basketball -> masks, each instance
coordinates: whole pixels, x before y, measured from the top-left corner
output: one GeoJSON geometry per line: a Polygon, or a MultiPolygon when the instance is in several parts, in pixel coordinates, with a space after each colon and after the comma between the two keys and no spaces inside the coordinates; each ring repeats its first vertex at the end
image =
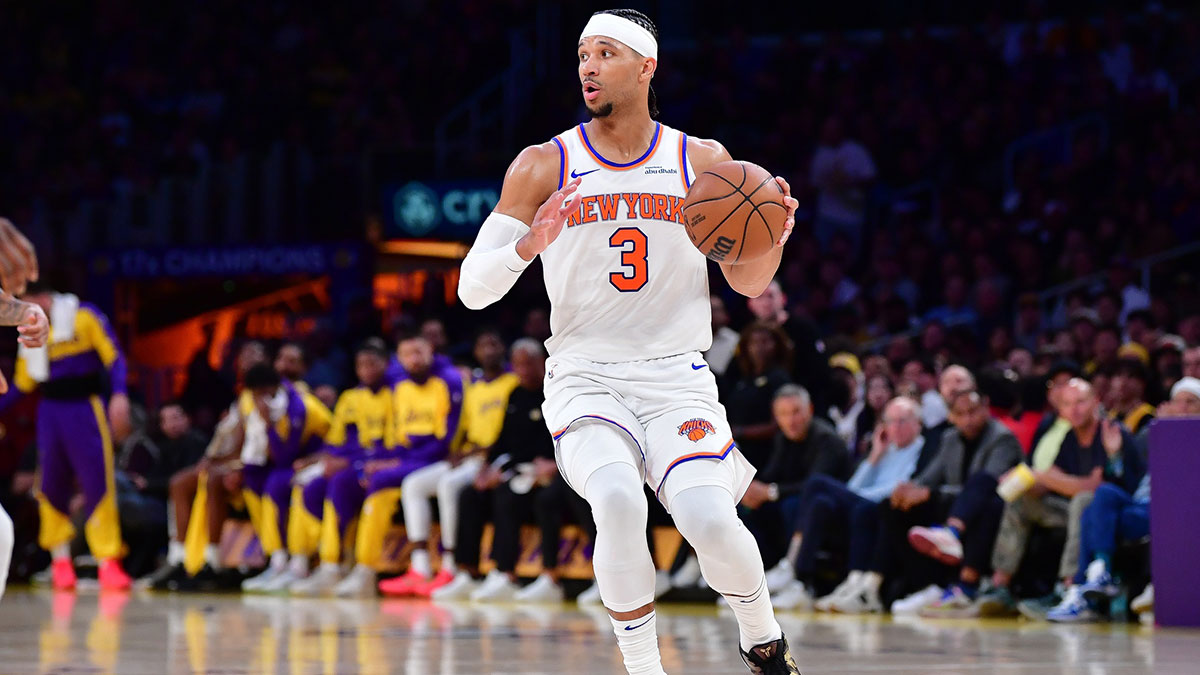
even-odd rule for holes
{"type": "Polygon", "coordinates": [[[787,215],[783,192],[773,175],[758,165],[744,161],[726,161],[715,165],[700,175],[690,187],[683,206],[684,223],[692,243],[706,256],[715,261],[730,264],[739,264],[752,261],[768,253],[783,234],[787,215]]]}

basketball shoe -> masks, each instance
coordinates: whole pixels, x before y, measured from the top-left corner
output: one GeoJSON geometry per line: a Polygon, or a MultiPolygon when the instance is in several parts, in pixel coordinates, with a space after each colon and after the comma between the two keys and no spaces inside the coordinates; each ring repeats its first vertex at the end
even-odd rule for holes
{"type": "Polygon", "coordinates": [[[117,590],[129,590],[132,586],[132,579],[127,575],[119,561],[115,559],[108,559],[101,562],[98,569],[98,580],[101,589],[106,591],[117,590]]]}
{"type": "Polygon", "coordinates": [[[754,675],[800,675],[800,671],[791,653],[785,637],[781,636],[781,638],[752,648],[747,652],[738,649],[743,661],[754,675]]]}

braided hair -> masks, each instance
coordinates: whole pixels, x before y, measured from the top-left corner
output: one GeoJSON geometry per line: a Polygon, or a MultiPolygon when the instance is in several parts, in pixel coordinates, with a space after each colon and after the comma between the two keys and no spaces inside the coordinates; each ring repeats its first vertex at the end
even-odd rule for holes
{"type": "MultiPolygon", "coordinates": [[[[610,14],[630,21],[649,31],[656,41],[660,38],[657,28],[650,18],[638,11],[633,9],[611,9],[597,12],[593,14],[610,14]]],[[[657,105],[656,95],[651,84],[649,88],[648,99],[648,104],[649,114],[652,119],[657,119],[659,115],[659,111],[657,105]]]]}

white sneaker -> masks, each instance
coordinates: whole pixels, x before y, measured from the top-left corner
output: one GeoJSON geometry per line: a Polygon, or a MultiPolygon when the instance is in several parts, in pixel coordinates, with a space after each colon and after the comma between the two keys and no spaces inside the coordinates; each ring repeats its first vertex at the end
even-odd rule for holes
{"type": "Polygon", "coordinates": [[[917,526],[910,529],[908,533],[908,540],[914,549],[947,565],[956,566],[961,564],[963,556],[963,547],[959,538],[947,527],[942,526],[928,527],[917,526]]]}
{"type": "Polygon", "coordinates": [[[830,607],[831,611],[846,614],[862,614],[882,612],[883,607],[877,590],[872,590],[861,585],[856,591],[835,599],[830,607]]]}
{"type": "Polygon", "coordinates": [[[777,593],[771,596],[772,605],[775,609],[788,610],[808,611],[812,608],[813,602],[811,595],[802,582],[794,580],[777,593]]]}
{"type": "Polygon", "coordinates": [[[365,565],[359,564],[343,579],[333,587],[333,594],[338,597],[373,597],[377,595],[376,584],[376,575],[373,569],[365,565]]]}
{"type": "Polygon", "coordinates": [[[693,554],[688,557],[682,567],[671,576],[670,583],[673,588],[683,588],[694,587],[702,579],[700,566],[697,557],[693,554]]]}
{"type": "Polygon", "coordinates": [[[789,559],[785,556],[770,570],[766,574],[766,581],[769,593],[776,593],[782,590],[795,580],[794,569],[789,559]]]}
{"type": "Polygon", "coordinates": [[[265,593],[280,593],[287,592],[291,585],[307,578],[307,574],[302,574],[290,567],[263,584],[259,591],[265,593]]]}
{"type": "Polygon", "coordinates": [[[508,575],[494,569],[486,577],[481,586],[473,591],[470,597],[472,601],[481,602],[503,602],[513,600],[519,587],[510,580],[508,575]]]}
{"type": "Polygon", "coordinates": [[[1145,590],[1130,602],[1130,609],[1136,613],[1141,614],[1149,612],[1153,612],[1154,606],[1154,593],[1153,584],[1146,586],[1145,590]]]}
{"type": "Polygon", "coordinates": [[[850,575],[829,594],[819,599],[814,602],[814,609],[821,612],[827,612],[832,611],[836,602],[846,597],[856,594],[859,590],[859,577],[855,575],[850,575]]]}
{"type": "Polygon", "coordinates": [[[915,616],[924,608],[929,606],[941,599],[946,590],[936,585],[930,585],[925,588],[893,602],[891,606],[891,614],[898,616],[915,616]]]}
{"type": "Polygon", "coordinates": [[[459,571],[450,583],[434,590],[431,594],[431,598],[437,600],[465,600],[469,598],[473,590],[477,588],[478,584],[474,580],[469,573],[463,571],[459,571]]]}
{"type": "Polygon", "coordinates": [[[668,572],[661,570],[657,570],[655,574],[655,587],[654,596],[656,600],[660,598],[672,589],[671,577],[668,572]]]}
{"type": "Polygon", "coordinates": [[[599,606],[602,602],[599,589],[598,584],[594,583],[576,597],[576,603],[582,606],[599,606]]]}
{"type": "Polygon", "coordinates": [[[518,602],[541,603],[561,603],[564,598],[562,587],[547,573],[541,573],[535,581],[519,590],[514,594],[513,599],[518,602]]]}
{"type": "Polygon", "coordinates": [[[289,590],[293,595],[304,596],[319,596],[331,592],[341,578],[340,566],[335,563],[322,563],[310,576],[294,583],[289,590]]]}
{"type": "Polygon", "coordinates": [[[269,566],[261,573],[253,577],[244,580],[241,585],[242,590],[248,592],[256,592],[261,591],[263,587],[277,576],[285,571],[287,568],[278,568],[269,566]]]}

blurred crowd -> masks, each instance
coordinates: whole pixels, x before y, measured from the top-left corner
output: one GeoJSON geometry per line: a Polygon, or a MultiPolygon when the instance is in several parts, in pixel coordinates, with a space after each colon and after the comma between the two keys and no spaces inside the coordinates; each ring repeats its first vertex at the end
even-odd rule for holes
{"type": "MultiPolygon", "coordinates": [[[[1200,14],[1152,5],[1137,13],[1049,18],[1035,1],[1021,23],[983,17],[968,26],[856,35],[754,37],[696,21],[697,35],[667,47],[655,86],[664,121],[787,175],[803,206],[776,284],[747,302],[714,279],[712,365],[738,446],[759,470],[741,512],[759,540],[777,607],[965,616],[1016,613],[1071,622],[1147,608],[1148,426],[1154,418],[1200,414],[1200,289],[1192,258],[1177,249],[1200,237],[1200,14]],[[1149,266],[1142,258],[1175,249],[1180,255],[1149,266]]],[[[147,413],[134,403],[130,429],[118,432],[113,486],[128,570],[156,588],[516,599],[562,599],[557,540],[564,518],[590,531],[588,514],[558,476],[549,439],[537,420],[548,318],[536,275],[527,273],[515,290],[524,302],[473,315],[434,298],[421,309],[429,317],[384,341],[323,331],[307,345],[242,343],[218,374],[198,367],[178,399],[147,413]],[[218,548],[229,516],[249,518],[267,557],[265,570],[226,570],[218,548]],[[414,545],[409,570],[397,578],[378,579],[383,540],[396,518],[414,545]],[[545,574],[522,588],[514,572],[523,522],[540,527],[545,574]],[[431,502],[437,505],[441,541],[433,541],[431,502]],[[489,552],[480,545],[487,521],[494,526],[489,552]]],[[[116,0],[89,5],[87,30],[48,19],[54,4],[0,3],[0,137],[14,140],[0,195],[19,223],[36,211],[134,189],[284,141],[319,156],[319,172],[356,171],[363,152],[428,150],[428,128],[475,83],[507,62],[505,26],[532,19],[535,3],[366,3],[341,11],[244,6],[230,2],[160,6],[146,13],[116,0]]],[[[37,405],[27,397],[6,412],[0,495],[18,528],[14,577],[29,577],[48,562],[36,543],[37,405]]],[[[520,134],[532,142],[557,133],[580,116],[566,54],[559,79],[540,84],[520,134]]],[[[455,165],[462,174],[499,176],[515,149],[484,147],[455,165]]],[[[659,590],[694,589],[703,582],[685,546],[659,590]]],[[[85,521],[96,500],[76,497],[66,509],[85,521]]],[[[310,199],[342,200],[347,192],[313,190],[310,199]]]]}

